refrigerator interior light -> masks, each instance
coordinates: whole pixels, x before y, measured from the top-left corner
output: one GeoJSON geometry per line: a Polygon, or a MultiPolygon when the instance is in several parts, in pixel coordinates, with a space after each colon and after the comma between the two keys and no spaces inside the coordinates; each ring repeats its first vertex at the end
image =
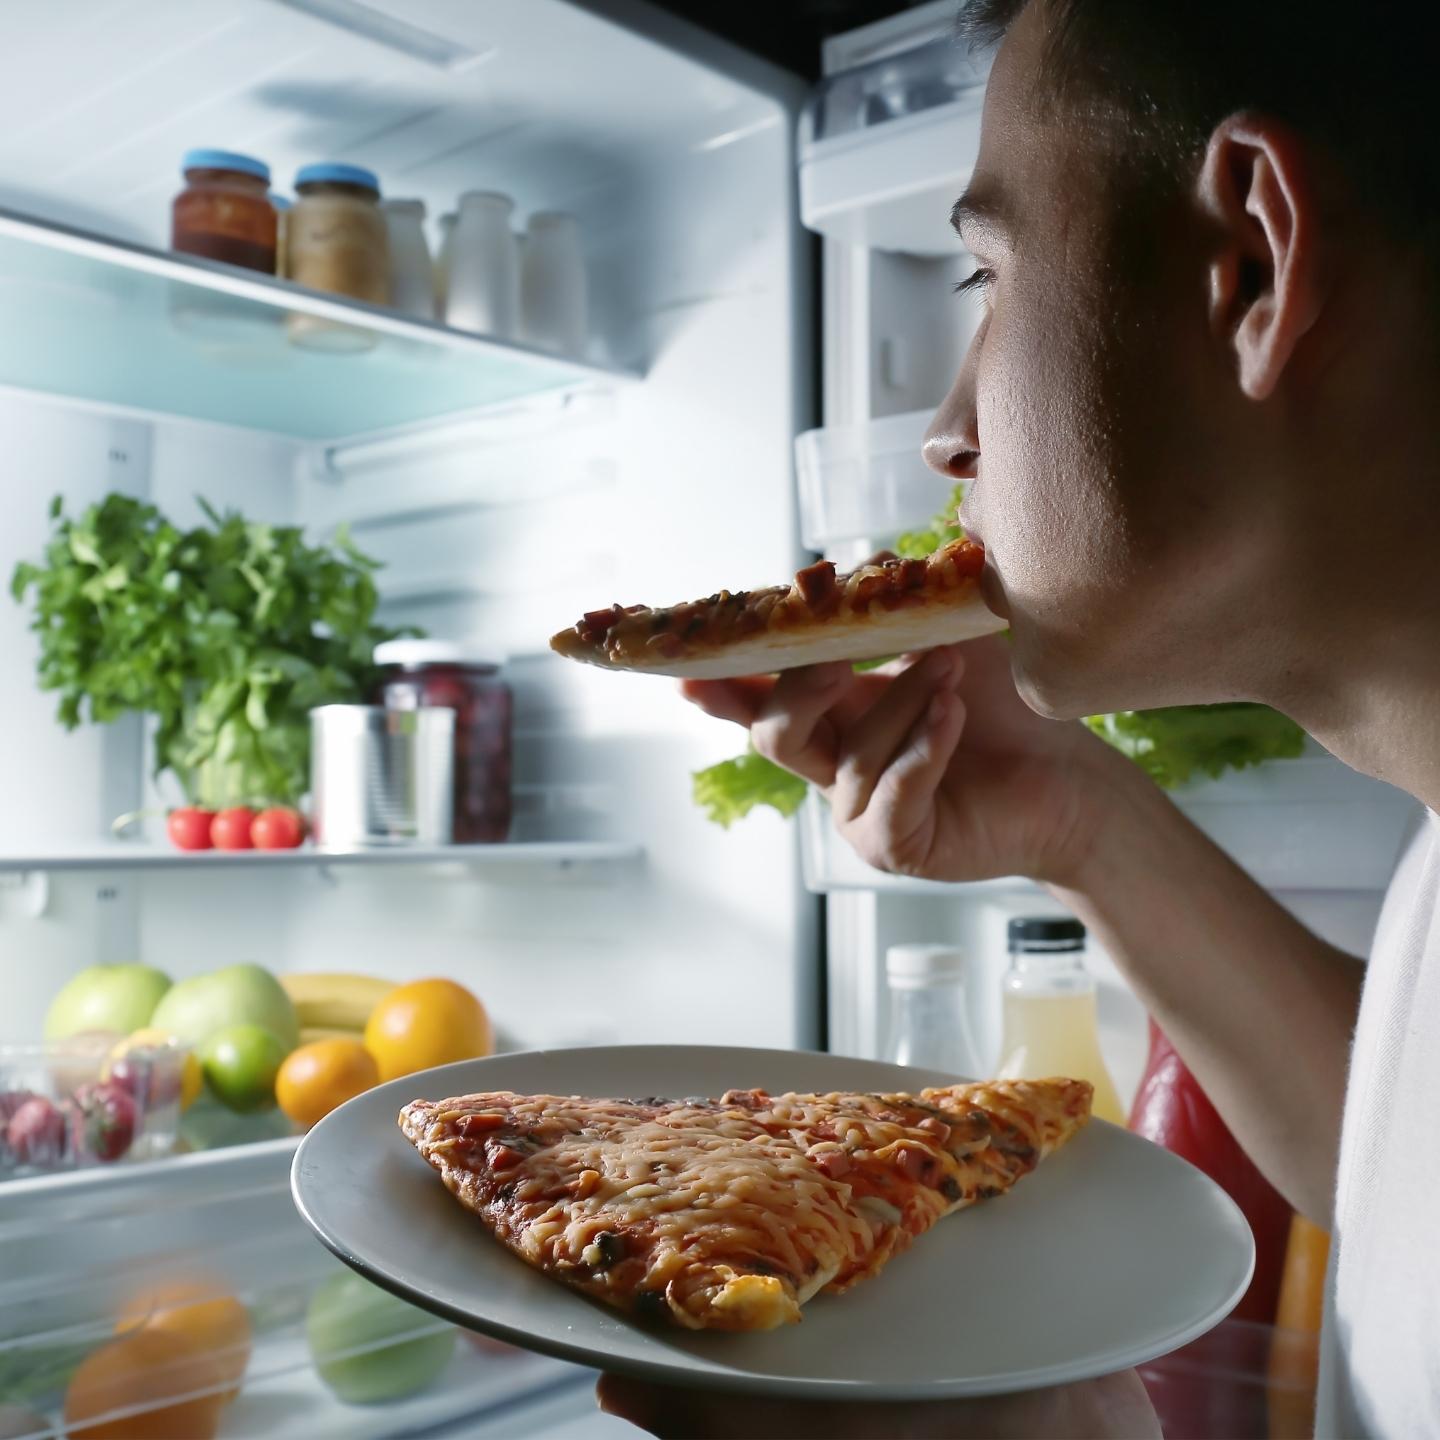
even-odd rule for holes
{"type": "Polygon", "coordinates": [[[475,48],[464,45],[382,12],[358,0],[276,0],[281,4],[390,49],[450,73],[461,73],[494,54],[494,47],[475,48]]]}

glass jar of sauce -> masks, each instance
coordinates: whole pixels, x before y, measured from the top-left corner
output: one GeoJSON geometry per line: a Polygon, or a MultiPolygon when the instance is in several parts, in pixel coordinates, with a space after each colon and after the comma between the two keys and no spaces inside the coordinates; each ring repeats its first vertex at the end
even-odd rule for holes
{"type": "Polygon", "coordinates": [[[507,839],[512,821],[513,699],[510,687],[500,676],[501,656],[481,654],[447,642],[423,640],[396,640],[377,647],[375,659],[386,670],[373,699],[388,708],[448,707],[455,711],[455,742],[453,838],[456,843],[491,843],[507,839]]]}
{"type": "MultiPolygon", "coordinates": [[[[286,277],[300,285],[379,305],[389,303],[389,259],[386,221],[379,207],[379,181],[371,171],[358,166],[329,162],[304,166],[296,175],[296,198],[287,216],[287,252],[284,263],[286,277]]],[[[333,350],[363,349],[374,343],[374,334],[357,326],[293,311],[287,321],[291,341],[311,348],[333,350]]]]}
{"type": "Polygon", "coordinates": [[[277,250],[277,217],[269,197],[269,169],[262,161],[234,152],[209,149],[188,150],[181,162],[186,184],[173,201],[171,243],[172,250],[271,274],[275,273],[277,250]]]}

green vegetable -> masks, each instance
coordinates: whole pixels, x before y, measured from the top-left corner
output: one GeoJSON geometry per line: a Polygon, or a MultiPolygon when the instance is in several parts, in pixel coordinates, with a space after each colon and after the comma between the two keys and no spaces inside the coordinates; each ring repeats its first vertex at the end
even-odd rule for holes
{"type": "Polygon", "coordinates": [[[375,561],[361,553],[341,530],[331,545],[308,545],[300,528],[247,522],[237,513],[218,514],[202,502],[208,523],[182,532],[149,503],[114,493],[76,518],[67,517],[58,496],[49,512],[56,525],[42,565],[19,564],[12,578],[15,600],[32,599],[41,650],[38,671],[41,688],[59,692],[58,719],[68,729],[138,711],[157,717],[155,771],[172,770],[190,801],[214,809],[236,804],[294,804],[308,785],[309,709],[323,703],[360,701],[375,679],[374,646],[402,632],[376,625],[375,561]]]}
{"type": "Polygon", "coordinates": [[[752,749],[744,755],[693,773],[693,794],[695,803],[705,809],[710,820],[726,828],[736,820],[743,818],[758,805],[769,805],[785,817],[791,816],[802,806],[808,787],[804,780],[776,765],[752,749]]]}
{"type": "Polygon", "coordinates": [[[1134,760],[1159,784],[1167,789],[1186,784],[1198,774],[1215,778],[1229,768],[1241,769],[1275,759],[1299,757],[1303,750],[1306,736],[1298,725],[1273,710],[1254,704],[1232,703],[1125,712],[1089,717],[1086,722],[1092,730],[1134,760]]]}
{"type": "Polygon", "coordinates": [[[435,1380],[451,1358],[456,1336],[455,1328],[384,1291],[347,1270],[330,1276],[316,1291],[307,1310],[306,1331],[310,1352],[319,1375],[342,1402],[364,1404],[396,1399],[425,1388],[435,1380]]]}
{"type": "Polygon", "coordinates": [[[948,502],[923,530],[902,533],[897,539],[894,547],[896,554],[904,558],[923,559],[947,544],[962,537],[964,533],[958,522],[957,513],[964,498],[965,486],[957,483],[948,502]]]}

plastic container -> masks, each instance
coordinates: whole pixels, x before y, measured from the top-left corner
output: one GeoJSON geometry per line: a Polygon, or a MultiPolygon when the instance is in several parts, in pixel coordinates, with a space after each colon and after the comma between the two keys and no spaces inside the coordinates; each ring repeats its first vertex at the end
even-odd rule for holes
{"type": "Polygon", "coordinates": [[[60,1041],[23,1045],[0,1045],[0,1179],[148,1159],[171,1152],[176,1141],[189,1047],[177,1042],[137,1045],[118,1052],[124,1036],[94,1033],[60,1041]]]}
{"type": "Polygon", "coordinates": [[[1003,1034],[998,1074],[1003,1078],[1040,1079],[1057,1074],[1087,1080],[1094,1086],[1093,1113],[1099,1118],[1124,1126],[1127,1116],[1100,1049],[1096,982],[1084,966],[1085,928],[1078,920],[1045,916],[1015,918],[1009,922],[1008,935],[1011,962],[1003,983],[1003,1034]]]}
{"type": "Polygon", "coordinates": [[[932,944],[906,944],[889,947],[886,954],[886,973],[889,992],[889,1034],[884,1057],[894,1063],[940,1070],[958,1077],[973,1078],[983,1073],[967,1016],[965,989],[966,955],[960,947],[932,944]]]}
{"type": "Polygon", "coordinates": [[[493,843],[508,838],[512,813],[513,729],[513,697],[509,685],[499,676],[503,657],[483,654],[444,642],[406,640],[390,642],[377,648],[375,660],[387,671],[373,699],[390,710],[413,710],[422,707],[447,707],[455,712],[453,822],[455,843],[493,843]]]}
{"type": "Polygon", "coordinates": [[[462,196],[454,230],[446,280],[445,322],[454,328],[511,339],[518,330],[520,291],[518,244],[509,224],[514,205],[508,196],[485,192],[469,192],[462,196]]]}
{"type": "Polygon", "coordinates": [[[520,339],[539,348],[576,357],[584,352],[588,323],[587,279],[578,223],[573,215],[561,212],[541,212],[531,215],[522,247],[520,339]]]}
{"type": "Polygon", "coordinates": [[[277,216],[269,195],[269,168],[263,162],[237,152],[209,149],[188,150],[181,161],[186,185],[175,197],[172,207],[171,248],[176,251],[270,274],[275,273],[277,256],[277,216]]]}
{"type": "Polygon", "coordinates": [[[387,227],[390,305],[400,312],[429,320],[435,316],[435,275],[424,230],[425,208],[423,201],[415,199],[383,200],[381,207],[387,227]]]}
{"type": "MultiPolygon", "coordinates": [[[[296,174],[297,197],[287,219],[286,275],[297,284],[377,305],[390,303],[388,229],[379,205],[379,181],[372,172],[357,166],[334,163],[307,165],[296,174]]],[[[311,315],[292,313],[287,320],[291,340],[308,348],[331,350],[368,349],[375,337],[364,329],[311,315]]]]}
{"type": "Polygon", "coordinates": [[[954,483],[932,471],[922,459],[921,445],[934,412],[927,410],[896,415],[862,424],[821,428],[800,434],[795,441],[802,541],[806,549],[822,551],[843,542],[861,540],[877,543],[893,539],[900,532],[926,525],[952,493],[954,483]]]}

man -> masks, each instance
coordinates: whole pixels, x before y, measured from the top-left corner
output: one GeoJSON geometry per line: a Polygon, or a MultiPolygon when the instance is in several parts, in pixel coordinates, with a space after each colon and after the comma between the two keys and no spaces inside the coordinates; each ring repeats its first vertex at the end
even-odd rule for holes
{"type": "MultiPolygon", "coordinates": [[[[1299,1210],[1338,1235],[1318,1428],[1322,1435],[1440,1436],[1440,833],[1440,435],[1431,418],[1440,381],[1435,148],[1429,139],[1422,7],[1309,0],[970,0],[962,20],[972,39],[997,40],[978,165],[954,216],[986,305],[977,337],[925,443],[931,465],[971,485],[962,521],[987,546],[986,599],[1010,621],[1012,637],[932,652],[892,675],[854,676],[846,665],[819,666],[768,681],[690,683],[688,696],[712,714],[748,726],[758,750],[826,790],[840,831],[874,865],[948,881],[1025,872],[1045,883],[1100,936],[1261,1169],[1299,1210]],[[1070,721],[1089,712],[1240,699],[1280,708],[1348,764],[1406,789],[1430,810],[1392,888],[1368,969],[1308,932],[1193,828],[1137,771],[1070,721]]],[[[664,1434],[1154,1434],[1154,1418],[1130,1376],[982,1405],[793,1409],[603,1382],[602,1401],[664,1434]]]]}

